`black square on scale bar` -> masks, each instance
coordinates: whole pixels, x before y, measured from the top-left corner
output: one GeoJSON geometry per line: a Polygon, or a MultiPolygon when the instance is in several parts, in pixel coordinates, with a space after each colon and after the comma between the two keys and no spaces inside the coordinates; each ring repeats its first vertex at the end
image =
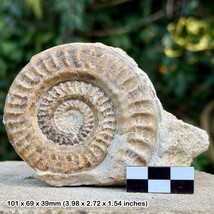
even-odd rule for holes
{"type": "Polygon", "coordinates": [[[148,180],[140,180],[128,179],[127,182],[127,192],[148,192],[148,180]]]}
{"type": "Polygon", "coordinates": [[[175,193],[180,194],[178,193],[186,194],[188,193],[189,194],[193,193],[194,187],[194,181],[192,180],[171,180],[171,193],[175,193]]]}
{"type": "Polygon", "coordinates": [[[148,167],[148,179],[164,179],[162,180],[170,179],[170,167],[148,167]]]}

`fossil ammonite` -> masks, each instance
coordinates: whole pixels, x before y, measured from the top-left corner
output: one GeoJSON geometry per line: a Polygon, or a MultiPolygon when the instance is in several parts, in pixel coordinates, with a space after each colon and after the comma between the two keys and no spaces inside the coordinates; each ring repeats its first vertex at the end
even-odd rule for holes
{"type": "MultiPolygon", "coordinates": [[[[4,120],[9,139],[18,154],[32,167],[37,170],[37,174],[40,178],[53,185],[106,184],[124,184],[124,167],[128,164],[138,165],[159,164],[170,159],[167,148],[173,147],[173,142],[167,147],[168,142],[165,130],[171,129],[171,122],[163,123],[167,114],[162,108],[152,84],[147,76],[127,54],[120,49],[109,47],[99,43],[92,44],[88,43],[72,43],[54,47],[36,55],[30,61],[20,72],[13,82],[7,95],[4,112],[4,120]]],[[[167,119],[171,121],[175,119],[167,119]]]]}

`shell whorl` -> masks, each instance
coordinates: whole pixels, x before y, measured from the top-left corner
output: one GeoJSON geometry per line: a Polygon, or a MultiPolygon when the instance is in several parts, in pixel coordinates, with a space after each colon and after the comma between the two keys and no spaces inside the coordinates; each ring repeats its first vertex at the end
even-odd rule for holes
{"type": "Polygon", "coordinates": [[[128,133],[128,150],[124,151],[124,155],[129,153],[136,161],[148,163],[148,152],[143,152],[156,147],[157,135],[157,121],[152,106],[154,105],[155,95],[148,96],[150,90],[149,83],[144,82],[144,73],[138,73],[137,66],[134,61],[118,49],[112,48],[99,44],[86,44],[74,43],[60,46],[49,49],[35,56],[31,59],[30,63],[25,66],[15,79],[10,89],[6,100],[4,114],[5,124],[10,141],[20,156],[34,168],[41,170],[59,173],[68,173],[79,172],[91,169],[97,166],[105,159],[108,148],[111,144],[116,134],[128,133]]]}
{"type": "Polygon", "coordinates": [[[96,145],[99,147],[103,144],[104,147],[110,145],[110,141],[112,140],[115,129],[115,114],[109,98],[97,87],[91,84],[80,81],[66,81],[53,87],[46,92],[39,103],[37,110],[38,125],[45,136],[54,143],[62,145],[69,145],[80,144],[89,139],[87,138],[96,138],[92,145],[96,145]],[[97,139],[103,139],[101,141],[97,139]]]}

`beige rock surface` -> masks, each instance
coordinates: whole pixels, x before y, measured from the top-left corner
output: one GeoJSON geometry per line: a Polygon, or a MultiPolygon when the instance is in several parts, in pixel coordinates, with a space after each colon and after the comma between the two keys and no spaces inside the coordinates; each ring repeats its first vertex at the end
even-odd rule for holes
{"type": "Polygon", "coordinates": [[[42,182],[35,177],[35,171],[28,166],[25,162],[0,162],[0,214],[16,213],[33,214],[33,213],[44,214],[49,214],[56,213],[54,214],[75,213],[83,214],[92,213],[158,213],[162,214],[181,213],[192,213],[196,214],[199,213],[212,214],[214,209],[214,175],[208,174],[203,172],[195,171],[195,194],[157,194],[135,193],[127,193],[125,187],[61,187],[59,188],[50,186],[42,182]],[[45,206],[35,207],[7,207],[7,201],[10,200],[22,202],[30,201],[39,202],[43,200],[51,202],[62,202],[66,200],[71,201],[89,201],[93,203],[93,201],[100,201],[101,203],[107,201],[127,201],[131,202],[135,201],[142,202],[148,201],[148,208],[144,208],[140,206],[132,207],[108,207],[103,206],[83,207],[79,206],[75,207],[66,207],[68,208],[50,206],[44,207],[45,206]]]}
{"type": "Polygon", "coordinates": [[[111,47],[98,43],[93,44],[87,43],[72,43],[54,47],[40,53],[33,57],[27,65],[23,68],[15,79],[11,86],[6,99],[4,111],[4,123],[11,143],[17,152],[31,167],[35,169],[40,179],[54,186],[77,185],[125,185],[125,165],[187,166],[191,163],[192,159],[207,149],[209,142],[207,132],[183,122],[164,110],[157,96],[154,88],[149,78],[125,52],[120,49],[111,47]]]}

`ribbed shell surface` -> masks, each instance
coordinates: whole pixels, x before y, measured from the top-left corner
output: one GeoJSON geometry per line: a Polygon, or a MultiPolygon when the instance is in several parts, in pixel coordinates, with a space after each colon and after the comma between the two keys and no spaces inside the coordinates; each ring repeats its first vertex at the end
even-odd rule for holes
{"type": "Polygon", "coordinates": [[[128,133],[128,148],[127,153],[133,153],[137,161],[146,162],[148,157],[142,155],[147,148],[155,147],[157,139],[157,123],[153,105],[153,94],[148,95],[148,90],[144,90],[148,85],[146,76],[140,72],[135,62],[123,52],[119,49],[113,48],[100,44],[88,44],[74,43],[54,47],[38,54],[32,58],[30,62],[24,67],[15,79],[11,86],[6,100],[4,112],[4,119],[7,132],[11,143],[19,155],[33,168],[45,171],[48,170],[55,173],[61,173],[65,174],[89,170],[100,164],[105,158],[109,147],[114,139],[114,135],[126,132],[128,133]]]}

